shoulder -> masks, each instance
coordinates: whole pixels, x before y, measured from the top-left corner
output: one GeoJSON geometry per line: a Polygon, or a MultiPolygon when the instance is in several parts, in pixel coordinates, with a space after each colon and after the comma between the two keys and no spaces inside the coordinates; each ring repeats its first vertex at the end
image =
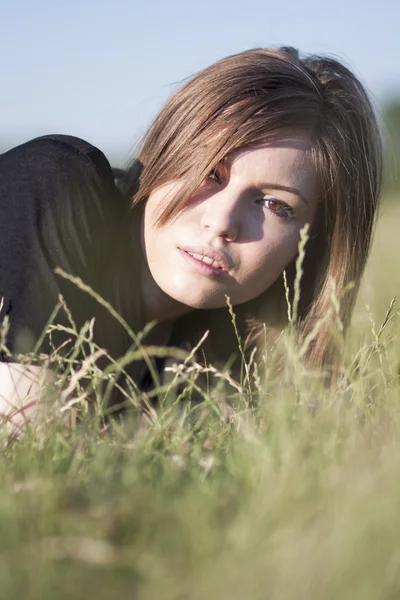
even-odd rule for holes
{"type": "Polygon", "coordinates": [[[54,144],[69,151],[80,154],[89,155],[92,153],[99,153],[100,150],[84,139],[74,136],[62,134],[50,134],[35,138],[27,143],[36,144],[43,144],[41,143],[50,144],[54,144]]]}
{"type": "Polygon", "coordinates": [[[70,167],[87,172],[96,172],[98,176],[109,180],[113,179],[112,170],[107,158],[101,150],[85,140],[74,136],[58,134],[52,134],[35,138],[16,147],[0,156],[1,162],[6,163],[12,168],[33,169],[40,168],[43,174],[45,170],[48,176],[53,171],[70,167]]]}
{"type": "Polygon", "coordinates": [[[66,135],[46,135],[26,142],[0,156],[0,212],[8,222],[16,221],[15,228],[28,227],[28,223],[35,223],[34,227],[41,227],[40,231],[60,230],[60,236],[64,235],[66,245],[72,231],[77,232],[77,236],[88,237],[91,231],[112,230],[113,224],[117,224],[125,219],[129,206],[115,185],[112,169],[104,154],[97,148],[83,139],[66,135]]]}

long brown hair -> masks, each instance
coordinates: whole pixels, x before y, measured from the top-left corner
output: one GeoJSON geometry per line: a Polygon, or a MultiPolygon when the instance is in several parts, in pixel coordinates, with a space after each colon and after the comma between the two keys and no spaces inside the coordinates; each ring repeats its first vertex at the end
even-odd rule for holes
{"type": "MultiPolygon", "coordinates": [[[[275,49],[253,49],[223,59],[200,72],[185,84],[167,103],[157,116],[138,148],[137,158],[143,166],[139,188],[133,199],[134,210],[140,218],[144,202],[153,191],[169,181],[180,179],[183,185],[159,218],[159,226],[166,226],[198,188],[211,170],[232,151],[243,146],[279,139],[288,134],[306,133],[312,140],[312,154],[319,183],[320,202],[317,216],[313,224],[303,265],[303,274],[298,314],[302,338],[308,336],[318,319],[327,314],[332,304],[332,293],[339,297],[352,282],[336,318],[340,319],[345,330],[349,322],[360,281],[367,259],[380,190],[381,162],[381,148],[380,135],[372,106],[362,85],[352,72],[339,62],[331,58],[315,56],[300,58],[297,51],[291,48],[275,49]]],[[[235,308],[241,325],[250,319],[275,327],[284,325],[287,312],[283,281],[281,276],[266,292],[254,300],[235,308]]],[[[307,352],[308,361],[315,367],[326,365],[332,359],[333,342],[331,323],[326,322],[319,330],[307,352]]],[[[189,338],[194,330],[220,327],[226,309],[210,311],[197,311],[184,318],[180,336],[189,338]]],[[[288,288],[293,289],[295,269],[292,263],[287,269],[288,288]]]]}

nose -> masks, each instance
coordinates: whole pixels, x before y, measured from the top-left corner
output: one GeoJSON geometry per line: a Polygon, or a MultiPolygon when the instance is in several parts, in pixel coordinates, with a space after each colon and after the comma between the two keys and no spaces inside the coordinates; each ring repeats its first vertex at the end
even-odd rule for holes
{"type": "Polygon", "coordinates": [[[202,202],[202,208],[201,227],[214,234],[214,236],[223,238],[227,241],[234,241],[238,238],[240,230],[240,226],[239,203],[237,198],[225,188],[224,190],[210,197],[202,202]]]}

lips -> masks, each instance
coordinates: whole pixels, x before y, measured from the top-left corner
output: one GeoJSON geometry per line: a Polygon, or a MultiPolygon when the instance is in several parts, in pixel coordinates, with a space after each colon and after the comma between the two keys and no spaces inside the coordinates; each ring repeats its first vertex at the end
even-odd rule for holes
{"type": "Polygon", "coordinates": [[[223,270],[223,266],[218,262],[207,256],[203,256],[199,254],[192,252],[187,252],[196,259],[203,262],[208,265],[216,269],[220,269],[223,270]]]}
{"type": "Polygon", "coordinates": [[[198,247],[181,247],[180,249],[185,252],[191,256],[195,259],[215,269],[223,271],[228,271],[230,267],[229,261],[223,252],[212,248],[198,247]]]}

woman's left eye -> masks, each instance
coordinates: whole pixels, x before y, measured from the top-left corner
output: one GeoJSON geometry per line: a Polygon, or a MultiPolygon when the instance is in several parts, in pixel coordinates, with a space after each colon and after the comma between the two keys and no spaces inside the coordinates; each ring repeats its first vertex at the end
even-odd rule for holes
{"type": "Polygon", "coordinates": [[[264,206],[271,212],[282,218],[288,219],[293,218],[293,209],[289,205],[284,202],[277,200],[273,198],[265,198],[258,201],[258,203],[264,206]]]}

